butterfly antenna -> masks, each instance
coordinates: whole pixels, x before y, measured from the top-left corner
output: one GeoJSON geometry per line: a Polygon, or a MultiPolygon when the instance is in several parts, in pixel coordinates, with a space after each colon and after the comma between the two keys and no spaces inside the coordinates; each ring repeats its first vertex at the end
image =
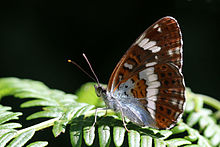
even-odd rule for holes
{"type": "Polygon", "coordinates": [[[100,85],[99,81],[90,63],[88,59],[84,53],[83,52],[83,56],[88,64],[90,68],[90,69],[92,72],[95,78],[97,83],[99,84],[97,85],[100,85]]]}
{"type": "Polygon", "coordinates": [[[93,81],[97,82],[92,76],[81,67],[75,62],[71,60],[68,60],[68,62],[74,64],[76,66],[83,72],[93,80],[93,81]]]}

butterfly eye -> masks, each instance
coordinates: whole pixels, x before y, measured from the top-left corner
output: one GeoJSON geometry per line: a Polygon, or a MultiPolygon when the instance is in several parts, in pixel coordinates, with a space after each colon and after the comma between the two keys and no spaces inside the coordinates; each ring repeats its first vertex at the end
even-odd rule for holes
{"type": "Polygon", "coordinates": [[[97,96],[100,97],[101,97],[102,88],[99,86],[94,85],[95,91],[97,96]]]}
{"type": "Polygon", "coordinates": [[[100,97],[101,97],[101,93],[97,91],[96,92],[97,96],[100,97]]]}

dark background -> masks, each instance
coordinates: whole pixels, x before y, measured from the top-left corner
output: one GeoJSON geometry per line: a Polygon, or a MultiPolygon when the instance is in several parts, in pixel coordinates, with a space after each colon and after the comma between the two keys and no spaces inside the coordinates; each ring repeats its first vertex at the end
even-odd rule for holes
{"type": "MultiPolygon", "coordinates": [[[[71,64],[67,63],[67,59],[73,59],[89,72],[88,66],[82,56],[82,53],[86,53],[99,79],[103,83],[107,83],[113,69],[124,53],[140,34],[149,26],[162,17],[167,16],[172,16],[177,19],[182,30],[184,46],[184,62],[183,73],[185,77],[186,86],[191,88],[195,92],[206,94],[214,97],[220,99],[219,87],[220,79],[219,61],[220,23],[220,1],[216,0],[177,0],[169,1],[125,0],[127,1],[113,0],[107,1],[97,0],[45,1],[14,1],[0,2],[0,77],[14,77],[25,78],[42,81],[51,88],[59,89],[69,93],[74,93],[83,83],[91,81],[88,77],[71,64]]],[[[58,137],[64,140],[55,142],[59,145],[64,144],[69,145],[69,135],[58,137]]],[[[54,146],[50,141],[50,146],[54,146]]],[[[12,105],[8,103],[5,105],[12,105]]]]}

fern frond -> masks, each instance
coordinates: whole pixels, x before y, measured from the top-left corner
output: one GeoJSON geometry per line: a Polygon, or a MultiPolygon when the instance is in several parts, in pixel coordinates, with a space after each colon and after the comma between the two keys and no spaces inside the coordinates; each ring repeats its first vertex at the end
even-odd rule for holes
{"type": "MultiPolygon", "coordinates": [[[[55,118],[45,122],[17,131],[16,135],[18,134],[22,135],[26,132],[30,132],[33,128],[35,131],[48,127],[53,126],[53,132],[55,137],[59,135],[61,132],[65,132],[66,125],[75,117],[82,115],[88,111],[94,108],[94,106],[83,103],[77,103],[75,100],[76,96],[71,94],[67,94],[61,91],[54,89],[50,89],[45,85],[43,83],[31,80],[26,79],[22,80],[17,78],[2,78],[0,81],[0,98],[11,95],[15,97],[22,98],[32,98],[32,99],[21,104],[21,107],[24,108],[39,106],[43,106],[43,111],[37,112],[27,117],[27,121],[28,120],[45,117],[48,118],[55,118]]],[[[11,119],[17,119],[17,113],[12,113],[9,112],[5,113],[0,113],[0,124],[11,119]]],[[[2,110],[10,110],[10,107],[3,107],[2,110]]],[[[45,143],[41,144],[44,145],[45,143]]]]}
{"type": "MultiPolygon", "coordinates": [[[[31,139],[35,132],[35,129],[25,131],[24,129],[22,132],[17,130],[17,128],[21,128],[22,126],[21,124],[17,123],[7,122],[14,120],[19,119],[19,115],[20,116],[23,114],[19,112],[11,112],[11,107],[8,107],[0,105],[0,142],[0,146],[3,147],[7,144],[8,147],[16,146],[17,147],[23,146],[25,143],[31,139]]],[[[47,142],[44,142],[44,144],[47,144],[47,142]]],[[[41,147],[43,145],[42,143],[41,147]]]]}
{"type": "MultiPolygon", "coordinates": [[[[94,142],[99,142],[99,146],[112,146],[110,145],[120,146],[127,144],[130,146],[199,146],[220,146],[220,131],[218,123],[219,118],[218,113],[220,109],[216,103],[220,104],[219,102],[210,97],[205,96],[192,93],[188,88],[187,91],[187,104],[183,118],[172,130],[159,130],[148,128],[141,128],[129,122],[127,126],[131,132],[126,132],[123,126],[120,116],[109,109],[106,117],[105,115],[106,111],[98,111],[98,120],[95,126],[92,126],[94,122],[95,107],[104,107],[103,102],[94,94],[94,83],[89,83],[84,85],[78,90],[77,95],[67,94],[59,90],[49,88],[41,82],[31,80],[14,78],[2,78],[0,81],[0,98],[10,95],[27,100],[20,107],[25,108],[38,106],[42,106],[42,111],[34,113],[27,117],[28,120],[45,117],[50,119],[46,121],[27,128],[19,129],[22,126],[18,123],[8,122],[8,121],[16,119],[22,114],[18,112],[11,112],[11,107],[0,106],[0,145],[20,144],[20,146],[25,145],[27,141],[31,139],[35,132],[51,126],[53,127],[52,131],[55,137],[59,136],[61,133],[65,133],[68,128],[72,146],[80,146],[83,144],[90,146],[94,144],[94,142]],[[209,109],[204,107],[205,104],[216,109],[216,113],[209,109]]],[[[30,146],[46,146],[47,142],[38,141],[27,145],[30,146]]]]}

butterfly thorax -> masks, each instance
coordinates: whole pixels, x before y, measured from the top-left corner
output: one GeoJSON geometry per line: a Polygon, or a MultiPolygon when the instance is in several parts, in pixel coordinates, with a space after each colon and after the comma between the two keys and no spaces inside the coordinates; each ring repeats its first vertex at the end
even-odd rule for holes
{"type": "Polygon", "coordinates": [[[118,105],[120,105],[114,97],[110,96],[111,95],[107,92],[106,88],[105,88],[100,85],[96,86],[97,85],[94,85],[97,96],[102,98],[104,101],[107,107],[108,108],[114,110],[115,112],[119,112],[120,110],[119,111],[120,106],[118,105]]]}

